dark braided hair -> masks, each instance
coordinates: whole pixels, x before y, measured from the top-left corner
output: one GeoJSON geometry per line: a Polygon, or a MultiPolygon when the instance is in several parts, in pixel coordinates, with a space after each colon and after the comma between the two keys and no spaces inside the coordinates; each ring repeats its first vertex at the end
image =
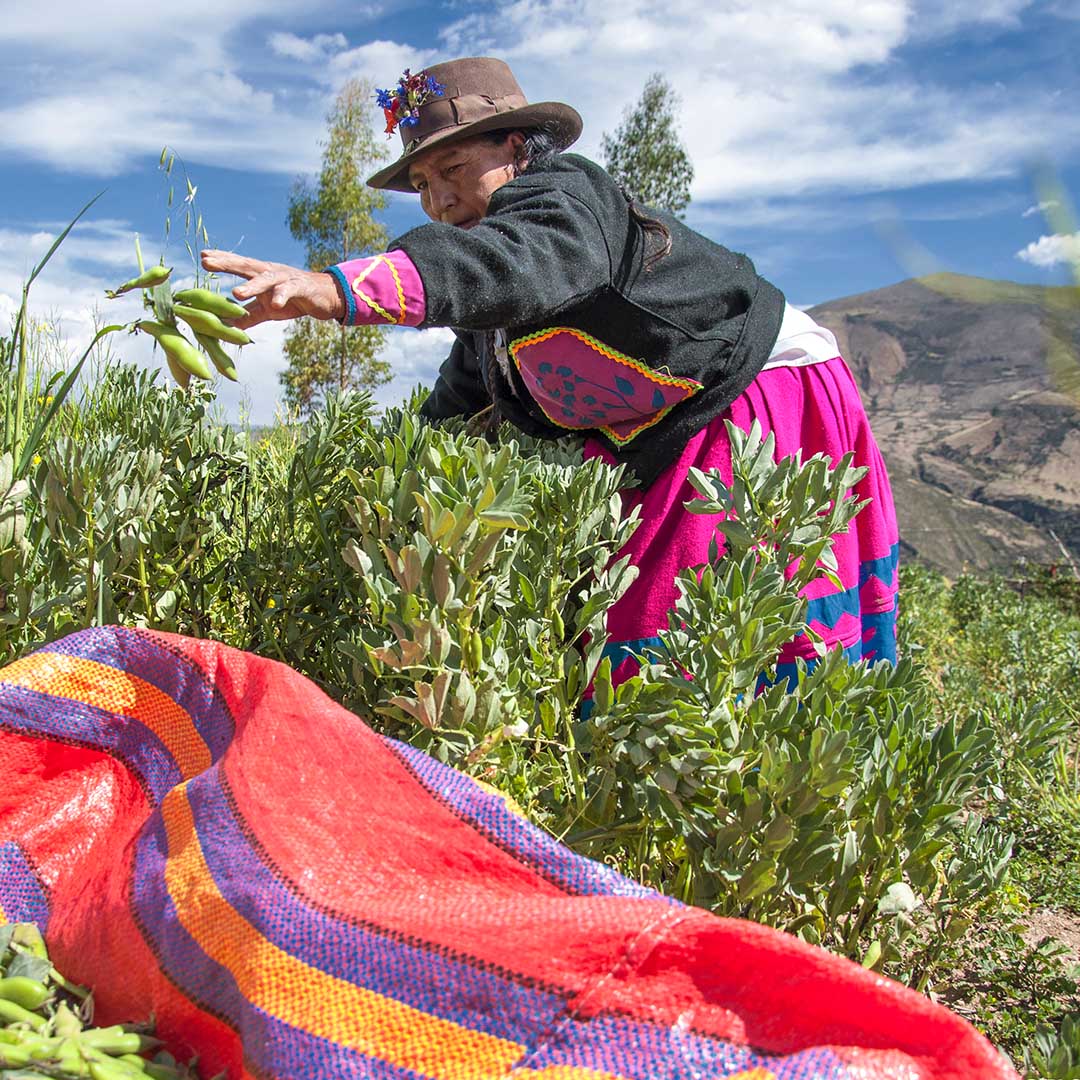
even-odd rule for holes
{"type": "Polygon", "coordinates": [[[494,144],[502,144],[509,136],[515,132],[523,136],[524,142],[518,149],[513,162],[513,169],[515,178],[534,168],[543,168],[551,164],[562,149],[553,132],[542,127],[499,129],[485,133],[481,137],[494,144]]]}

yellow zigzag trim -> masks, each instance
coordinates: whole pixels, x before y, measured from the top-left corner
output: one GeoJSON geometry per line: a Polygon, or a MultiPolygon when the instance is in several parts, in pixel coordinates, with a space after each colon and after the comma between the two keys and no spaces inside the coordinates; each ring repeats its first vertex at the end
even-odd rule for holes
{"type": "MultiPolygon", "coordinates": [[[[619,352],[585,332],[569,327],[557,327],[539,331],[515,340],[508,347],[520,374],[522,365],[517,351],[524,347],[539,344],[561,334],[569,334],[608,358],[632,368],[650,380],[662,385],[675,386],[689,391],[690,397],[704,386],[695,380],[657,373],[642,362],[619,352]]],[[[628,443],[642,431],[658,423],[677,402],[651,414],[640,424],[625,435],[621,435],[608,426],[601,425],[599,429],[615,442],[621,445],[628,443]]],[[[552,422],[566,430],[581,431],[581,427],[571,427],[545,411],[552,422]]]]}
{"type": "Polygon", "coordinates": [[[379,256],[387,265],[394,279],[400,308],[400,316],[398,322],[399,325],[404,323],[406,315],[406,301],[402,284],[398,273],[395,266],[391,260],[384,256],[379,256]]]}
{"type": "Polygon", "coordinates": [[[388,322],[398,325],[404,324],[407,311],[406,306],[406,300],[402,284],[395,266],[385,255],[380,255],[373,258],[366,268],[352,281],[351,286],[353,293],[362,300],[374,311],[388,322]],[[400,317],[396,319],[363,290],[358,286],[381,264],[386,264],[394,280],[400,309],[400,317]]]}

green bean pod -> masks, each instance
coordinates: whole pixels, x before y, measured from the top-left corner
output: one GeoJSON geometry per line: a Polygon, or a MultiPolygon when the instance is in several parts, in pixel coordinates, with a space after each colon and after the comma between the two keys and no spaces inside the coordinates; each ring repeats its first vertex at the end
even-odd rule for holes
{"type": "Polygon", "coordinates": [[[86,1030],[81,1033],[80,1038],[83,1043],[105,1053],[116,1055],[125,1054],[136,1054],[161,1047],[161,1041],[153,1037],[126,1031],[119,1024],[106,1028],[95,1028],[86,1030]]]}
{"type": "Polygon", "coordinates": [[[134,1068],[125,1063],[104,1058],[88,1060],[89,1077],[93,1080],[126,1080],[141,1075],[134,1068]]]}
{"type": "Polygon", "coordinates": [[[27,1009],[34,1010],[39,1008],[50,996],[50,991],[46,986],[37,980],[22,976],[0,978],[0,998],[13,1002],[27,1009]]]}
{"type": "Polygon", "coordinates": [[[184,368],[166,352],[166,362],[169,370],[173,378],[182,389],[187,389],[191,379],[191,373],[184,368]]]}
{"type": "Polygon", "coordinates": [[[31,1052],[23,1047],[10,1044],[0,1044],[0,1067],[5,1069],[12,1068],[27,1064],[31,1058],[31,1052]]]}
{"type": "Polygon", "coordinates": [[[246,309],[223,294],[203,288],[190,288],[174,292],[173,297],[174,303],[190,306],[216,315],[222,318],[242,318],[246,313],[246,309]]]}
{"type": "Polygon", "coordinates": [[[30,1010],[9,1000],[0,998],[0,1022],[7,1024],[18,1023],[24,1023],[37,1032],[47,1024],[45,1018],[30,1010]]]}
{"type": "Polygon", "coordinates": [[[148,268],[138,276],[122,284],[115,290],[106,290],[107,297],[112,298],[135,289],[153,288],[167,280],[171,274],[172,268],[159,265],[148,268]]]}
{"type": "Polygon", "coordinates": [[[178,1080],[183,1075],[188,1075],[182,1072],[179,1068],[156,1062],[147,1062],[144,1067],[145,1073],[154,1080],[178,1080]]]}
{"type": "Polygon", "coordinates": [[[189,324],[194,331],[235,344],[244,345],[249,344],[253,341],[243,330],[227,325],[215,314],[186,305],[178,304],[174,306],[174,314],[189,324]]]}
{"type": "Polygon", "coordinates": [[[205,335],[196,331],[195,336],[200,345],[210,358],[219,372],[224,376],[234,382],[238,381],[237,371],[234,363],[221,344],[218,339],[205,335]]]}
{"type": "Polygon", "coordinates": [[[167,358],[175,360],[177,364],[191,374],[204,379],[211,379],[211,371],[203,355],[174,327],[149,320],[144,320],[137,323],[138,328],[154,337],[165,353],[167,358]]]}

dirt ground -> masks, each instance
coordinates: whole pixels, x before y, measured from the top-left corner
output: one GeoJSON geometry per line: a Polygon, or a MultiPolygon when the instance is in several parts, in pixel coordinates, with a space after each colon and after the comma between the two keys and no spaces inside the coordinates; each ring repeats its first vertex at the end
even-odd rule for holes
{"type": "Polygon", "coordinates": [[[1028,921],[1028,927],[1024,934],[1025,940],[1031,945],[1037,944],[1043,937],[1050,936],[1056,939],[1069,948],[1072,961],[1080,964],[1080,916],[1068,912],[1044,909],[1033,913],[1028,921]]]}

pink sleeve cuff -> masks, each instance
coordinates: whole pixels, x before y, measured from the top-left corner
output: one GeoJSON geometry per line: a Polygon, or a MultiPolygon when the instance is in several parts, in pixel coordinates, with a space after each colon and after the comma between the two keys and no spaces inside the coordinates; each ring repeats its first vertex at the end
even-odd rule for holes
{"type": "Polygon", "coordinates": [[[426,311],[424,287],[416,267],[405,251],[395,250],[383,254],[351,260],[328,268],[341,284],[346,298],[347,310],[344,321],[346,325],[385,325],[389,324],[417,326],[423,322],[426,311]]]}

